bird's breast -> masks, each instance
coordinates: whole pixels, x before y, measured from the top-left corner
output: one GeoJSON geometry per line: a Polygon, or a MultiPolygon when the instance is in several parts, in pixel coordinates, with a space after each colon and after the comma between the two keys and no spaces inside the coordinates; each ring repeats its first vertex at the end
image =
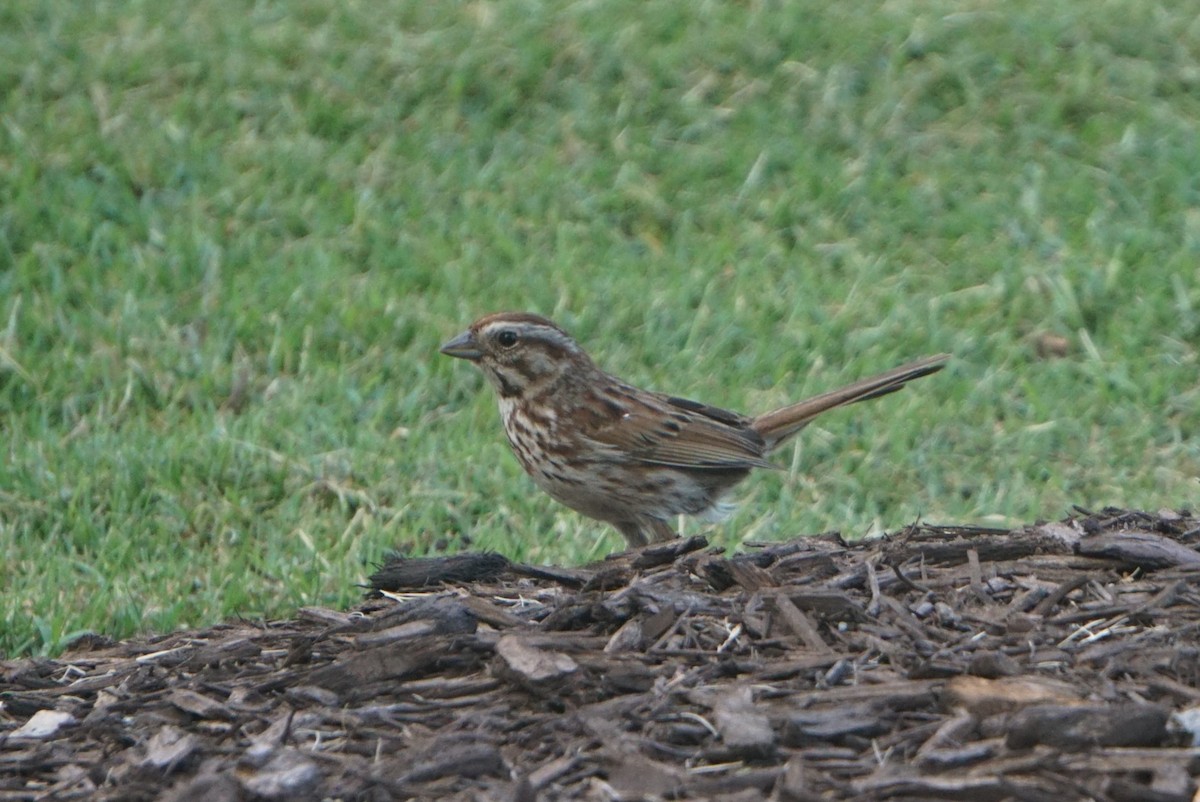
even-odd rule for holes
{"type": "Polygon", "coordinates": [[[553,444],[557,434],[557,414],[552,410],[531,410],[527,404],[518,399],[500,398],[499,406],[504,428],[511,447],[525,471],[536,478],[538,472],[549,459],[551,452],[555,450],[553,444]]]}

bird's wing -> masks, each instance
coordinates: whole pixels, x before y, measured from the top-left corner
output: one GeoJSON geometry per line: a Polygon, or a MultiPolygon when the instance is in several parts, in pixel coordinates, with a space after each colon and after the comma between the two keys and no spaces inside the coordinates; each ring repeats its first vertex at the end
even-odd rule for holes
{"type": "Polygon", "coordinates": [[[763,459],[765,443],[761,435],[749,428],[749,419],[735,413],[684,399],[634,391],[611,397],[606,405],[608,413],[589,427],[588,436],[598,443],[615,449],[628,459],[645,463],[699,469],[720,469],[774,467],[763,459]]]}

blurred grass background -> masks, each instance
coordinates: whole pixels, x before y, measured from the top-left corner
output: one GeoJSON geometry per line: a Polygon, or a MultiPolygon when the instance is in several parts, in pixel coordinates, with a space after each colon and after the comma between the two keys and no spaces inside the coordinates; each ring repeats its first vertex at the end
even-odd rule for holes
{"type": "Polygon", "coordinates": [[[0,7],[0,393],[0,653],[53,652],[84,630],[118,636],[244,617],[286,616],[299,604],[352,604],[372,561],[393,545],[418,553],[474,546],[530,561],[578,562],[620,547],[616,535],[541,496],[507,453],[490,390],[471,367],[437,355],[437,346],[487,310],[533,310],[556,317],[609,369],[638,384],[745,411],[761,411],[930,352],[953,351],[953,367],[899,395],[825,417],[738,493],[739,513],[710,532],[722,545],[834,529],[856,536],[914,521],[1015,525],[1065,515],[1072,504],[1178,508],[1200,498],[1200,16],[1186,4],[1100,0],[835,3],[613,2],[189,2],[29,0],[0,7]]]}

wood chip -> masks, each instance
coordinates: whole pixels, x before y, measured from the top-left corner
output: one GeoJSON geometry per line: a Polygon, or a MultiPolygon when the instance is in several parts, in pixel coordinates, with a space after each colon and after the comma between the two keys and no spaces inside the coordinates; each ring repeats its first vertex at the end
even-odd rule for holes
{"type": "Polygon", "coordinates": [[[53,710],[39,710],[30,717],[24,724],[12,731],[10,737],[14,738],[45,739],[53,737],[62,729],[76,723],[75,717],[68,712],[53,710]]]}
{"type": "Polygon", "coordinates": [[[532,645],[518,636],[506,635],[496,643],[496,653],[504,662],[510,671],[531,687],[541,686],[561,680],[578,669],[578,664],[567,655],[545,650],[532,645]]]}
{"type": "Polygon", "coordinates": [[[1147,704],[1116,704],[1118,705],[1086,706],[1041,705],[1024,708],[1012,717],[1006,743],[1012,749],[1025,749],[1041,743],[1067,751],[1076,751],[1098,747],[1125,747],[1158,746],[1166,741],[1170,711],[1163,707],[1147,704]]]}

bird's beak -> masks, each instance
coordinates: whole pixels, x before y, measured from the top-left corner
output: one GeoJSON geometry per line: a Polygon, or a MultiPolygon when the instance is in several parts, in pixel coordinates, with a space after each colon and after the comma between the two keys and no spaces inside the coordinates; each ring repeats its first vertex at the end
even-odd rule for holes
{"type": "Polygon", "coordinates": [[[483,354],[472,332],[469,330],[464,332],[442,345],[440,349],[441,353],[452,357],[475,361],[479,360],[483,354]]]}

